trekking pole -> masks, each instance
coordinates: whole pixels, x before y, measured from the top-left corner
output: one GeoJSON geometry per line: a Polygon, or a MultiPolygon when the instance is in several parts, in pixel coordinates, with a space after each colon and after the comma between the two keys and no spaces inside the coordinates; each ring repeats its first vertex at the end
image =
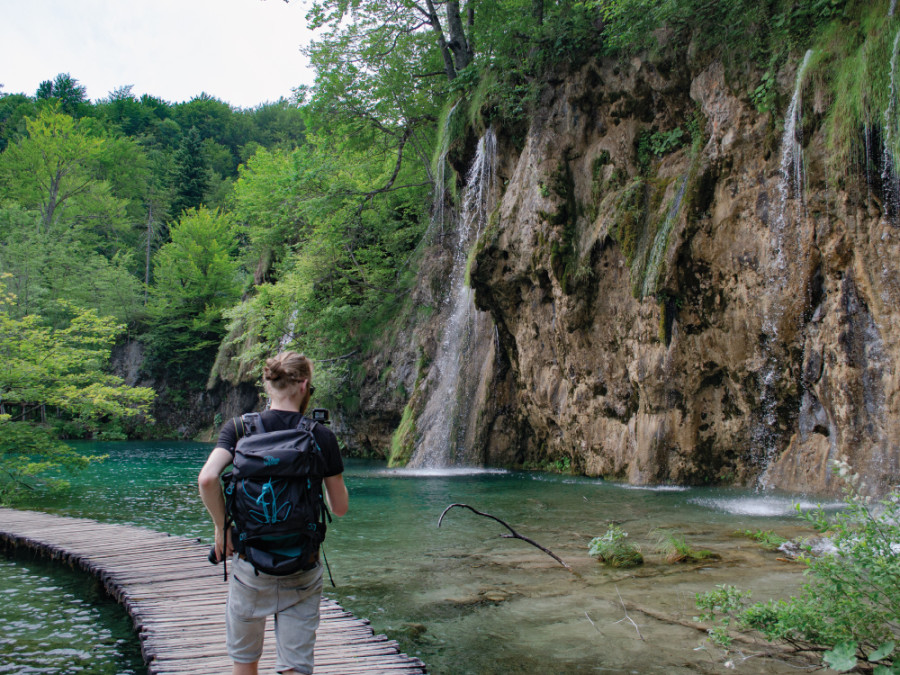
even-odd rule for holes
{"type": "Polygon", "coordinates": [[[327,560],[327,556],[325,555],[324,544],[321,547],[322,556],[329,576],[330,582],[333,588],[336,588],[336,585],[333,579],[332,573],[329,564],[327,560]]]}

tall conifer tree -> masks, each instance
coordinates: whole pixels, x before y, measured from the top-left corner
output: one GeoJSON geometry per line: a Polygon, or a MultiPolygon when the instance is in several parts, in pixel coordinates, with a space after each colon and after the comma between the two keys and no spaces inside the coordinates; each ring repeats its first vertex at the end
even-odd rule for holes
{"type": "Polygon", "coordinates": [[[200,134],[196,127],[191,127],[189,131],[185,134],[175,156],[175,168],[173,177],[175,197],[173,201],[171,213],[175,216],[179,216],[185,210],[198,208],[202,204],[209,185],[209,172],[204,159],[200,134]]]}

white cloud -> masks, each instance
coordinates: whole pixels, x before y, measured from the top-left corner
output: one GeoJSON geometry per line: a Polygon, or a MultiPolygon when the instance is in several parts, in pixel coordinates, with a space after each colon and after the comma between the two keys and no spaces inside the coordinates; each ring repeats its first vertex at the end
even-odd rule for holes
{"type": "Polygon", "coordinates": [[[3,92],[34,94],[39,83],[65,71],[87,88],[88,97],[94,100],[106,97],[111,90],[132,84],[136,95],[147,93],[172,102],[184,101],[205,92],[239,107],[247,107],[289,96],[295,86],[312,83],[313,75],[299,49],[310,40],[303,3],[271,0],[4,0],[0,25],[0,83],[4,84],[3,92]]]}

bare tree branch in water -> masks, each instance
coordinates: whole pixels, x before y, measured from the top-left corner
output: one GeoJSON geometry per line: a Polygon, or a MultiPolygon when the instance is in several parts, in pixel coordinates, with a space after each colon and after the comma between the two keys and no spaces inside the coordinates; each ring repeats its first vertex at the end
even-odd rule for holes
{"type": "Polygon", "coordinates": [[[508,524],[502,520],[490,514],[479,511],[466,504],[458,503],[453,503],[444,510],[439,519],[438,527],[440,527],[444,518],[448,511],[455,507],[460,507],[468,509],[478,515],[492,519],[499,523],[509,530],[511,534],[501,534],[500,536],[504,538],[515,538],[526,542],[541,550],[553,558],[567,569],[572,570],[571,566],[564,561],[554,553],[540,544],[529,538],[519,534],[508,524]]]}
{"type": "Polygon", "coordinates": [[[616,623],[620,623],[627,619],[634,627],[640,640],[645,641],[637,625],[631,618],[628,614],[628,612],[623,599],[617,585],[615,587],[621,604],[623,608],[625,614],[625,618],[616,623]]]}

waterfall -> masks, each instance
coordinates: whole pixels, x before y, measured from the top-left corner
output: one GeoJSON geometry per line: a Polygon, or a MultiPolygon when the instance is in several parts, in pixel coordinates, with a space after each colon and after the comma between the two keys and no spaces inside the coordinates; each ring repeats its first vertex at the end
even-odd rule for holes
{"type": "Polygon", "coordinates": [[[445,170],[450,141],[450,125],[459,102],[456,102],[449,111],[444,122],[443,132],[440,137],[440,145],[434,171],[434,182],[435,186],[433,198],[431,226],[439,225],[443,234],[446,217],[445,205],[447,197],[446,179],[445,170]]]}
{"type": "Polygon", "coordinates": [[[774,260],[770,267],[770,277],[768,286],[775,289],[773,305],[765,315],[764,333],[773,340],[778,336],[778,325],[783,312],[781,296],[787,284],[789,248],[796,238],[795,228],[791,227],[790,200],[793,195],[800,208],[803,204],[803,190],[804,184],[801,129],[802,85],[806,68],[812,54],[812,50],[808,50],[797,72],[794,92],[786,114],[782,139],[779,188],[779,198],[775,221],[771,228],[770,248],[774,253],[774,260]]]}
{"type": "Polygon", "coordinates": [[[754,458],[762,468],[757,485],[764,488],[766,482],[765,473],[776,456],[778,435],[777,426],[778,386],[781,367],[777,353],[779,327],[785,311],[784,296],[788,288],[789,277],[796,267],[796,260],[800,255],[801,244],[799,220],[804,202],[804,184],[802,146],[802,89],[805,72],[812,54],[809,49],[797,71],[793,96],[786,112],[781,150],[778,211],[771,227],[770,246],[774,256],[768,265],[766,287],[772,300],[763,318],[762,328],[764,337],[763,352],[763,364],[758,375],[761,411],[753,432],[754,458]],[[790,209],[792,197],[797,206],[790,209]]]}
{"type": "Polygon", "coordinates": [[[658,278],[663,258],[667,248],[669,236],[677,218],[687,185],[687,175],[682,181],[664,222],[657,232],[649,254],[643,282],[641,297],[646,297],[656,294],[658,278]]]}
{"type": "Polygon", "coordinates": [[[448,300],[448,318],[428,378],[434,378],[430,395],[417,424],[417,445],[408,466],[414,468],[438,468],[458,464],[469,427],[469,405],[478,385],[477,374],[484,364],[473,352],[477,344],[486,342],[489,347],[493,333],[488,315],[475,309],[471,289],[465,282],[468,254],[487,222],[496,186],[496,136],[490,128],[479,141],[475,157],[466,179],[466,185],[462,197],[462,212],[457,225],[457,236],[454,248],[448,300]],[[466,369],[471,364],[475,368],[476,378],[466,369]]]}
{"type": "Polygon", "coordinates": [[[294,309],[291,313],[286,331],[279,340],[279,352],[286,350],[290,344],[294,341],[295,337],[296,322],[298,315],[298,310],[294,309]]]}
{"type": "Polygon", "coordinates": [[[890,65],[890,83],[888,104],[884,114],[883,144],[882,159],[882,184],[884,196],[884,216],[889,219],[896,218],[900,209],[900,186],[897,181],[895,151],[897,118],[896,111],[896,75],[898,52],[900,45],[900,30],[898,30],[893,43],[890,65]]]}
{"type": "Polygon", "coordinates": [[[893,17],[895,12],[896,6],[896,0],[891,0],[891,2],[888,13],[888,17],[891,18],[893,17]]]}
{"type": "MultiPolygon", "coordinates": [[[[898,160],[897,68],[900,51],[900,30],[898,30],[893,43],[890,63],[889,98],[884,114],[882,164],[883,217],[885,225],[896,228],[900,223],[900,178],[897,173],[898,160]]],[[[883,285],[881,296],[883,302],[888,305],[897,303],[900,298],[900,282],[889,237],[882,234],[875,247],[881,264],[880,275],[883,285]]]]}

